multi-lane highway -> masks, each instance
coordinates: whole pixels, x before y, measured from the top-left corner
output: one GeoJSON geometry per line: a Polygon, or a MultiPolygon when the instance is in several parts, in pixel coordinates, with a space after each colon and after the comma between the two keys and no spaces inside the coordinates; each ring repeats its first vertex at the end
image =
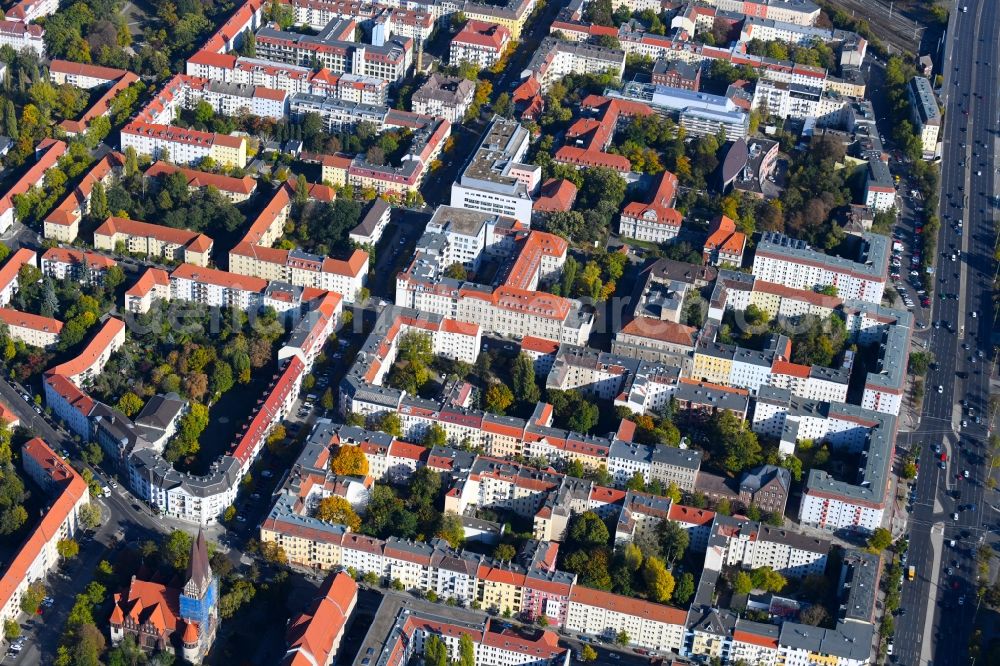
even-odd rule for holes
{"type": "Polygon", "coordinates": [[[916,567],[917,580],[903,583],[902,614],[896,619],[895,662],[906,665],[963,666],[969,663],[967,646],[977,608],[975,553],[979,546],[990,541],[989,529],[1000,517],[994,514],[995,496],[985,485],[990,469],[985,447],[994,318],[990,302],[995,269],[993,259],[997,156],[998,106],[995,91],[998,64],[997,5],[989,0],[960,0],[953,8],[944,61],[944,117],[940,212],[942,227],[939,237],[933,318],[941,326],[928,329],[928,346],[938,361],[927,377],[927,390],[918,430],[908,438],[922,447],[916,497],[910,521],[910,544],[907,564],[916,567]],[[942,446],[948,462],[943,467],[934,445],[942,446]]]}

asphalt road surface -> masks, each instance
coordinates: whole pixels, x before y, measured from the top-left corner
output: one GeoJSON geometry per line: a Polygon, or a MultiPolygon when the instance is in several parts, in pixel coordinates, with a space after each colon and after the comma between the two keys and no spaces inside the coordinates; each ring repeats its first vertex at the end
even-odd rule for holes
{"type": "Polygon", "coordinates": [[[911,516],[911,537],[907,564],[916,567],[917,579],[903,585],[902,604],[905,614],[896,619],[894,662],[907,665],[959,666],[968,664],[968,641],[977,611],[975,552],[982,543],[991,544],[989,530],[1000,518],[991,507],[997,504],[995,494],[984,485],[990,471],[986,450],[989,380],[993,368],[991,338],[995,320],[990,303],[994,271],[992,253],[995,237],[992,219],[996,189],[998,106],[996,96],[996,73],[1000,58],[997,33],[998,5],[988,0],[959,0],[969,11],[955,10],[949,31],[945,72],[941,218],[933,318],[944,325],[929,329],[928,345],[938,364],[929,374],[920,427],[910,440],[922,444],[916,501],[911,516]],[[933,445],[943,445],[948,460],[943,470],[933,445]],[[968,407],[984,419],[977,425],[968,407]],[[940,294],[958,297],[941,299],[940,294]]]}

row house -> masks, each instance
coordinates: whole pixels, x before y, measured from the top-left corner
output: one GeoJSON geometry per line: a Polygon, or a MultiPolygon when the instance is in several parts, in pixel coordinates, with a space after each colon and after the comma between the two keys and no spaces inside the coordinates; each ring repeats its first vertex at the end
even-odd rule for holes
{"type": "Polygon", "coordinates": [[[52,211],[43,219],[43,232],[44,238],[63,243],[72,243],[78,238],[81,218],[90,212],[90,205],[93,189],[99,183],[106,189],[118,179],[124,167],[125,157],[119,152],[110,152],[96,162],[80,181],[52,211]]]}
{"type": "Polygon", "coordinates": [[[212,239],[203,234],[130,219],[111,216],[94,231],[94,249],[112,252],[125,251],[151,257],[192,264],[203,267],[209,264],[213,243],[212,239]]]}
{"type": "Polygon", "coordinates": [[[131,147],[140,155],[149,155],[154,159],[167,160],[177,164],[196,165],[209,158],[221,165],[243,168],[247,165],[247,142],[245,137],[236,136],[137,121],[133,121],[121,130],[122,150],[131,147]]]}
{"type": "MultiPolygon", "coordinates": [[[[56,139],[48,138],[42,140],[35,148],[35,161],[28,169],[0,199],[0,233],[5,233],[10,230],[15,220],[14,196],[25,194],[31,188],[43,182],[44,175],[50,168],[56,165],[58,161],[67,151],[67,143],[56,139]]],[[[2,21],[0,21],[0,45],[3,45],[2,34],[2,21]]]]}

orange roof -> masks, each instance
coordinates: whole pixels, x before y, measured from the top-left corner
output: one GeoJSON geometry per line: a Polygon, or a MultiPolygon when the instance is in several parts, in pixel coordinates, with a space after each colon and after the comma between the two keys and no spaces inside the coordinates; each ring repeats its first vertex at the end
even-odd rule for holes
{"type": "Polygon", "coordinates": [[[149,136],[165,141],[192,145],[211,146],[216,144],[233,148],[237,148],[244,142],[246,138],[223,134],[152,123],[136,120],[122,128],[121,133],[134,135],[149,136]]]}
{"type": "Polygon", "coordinates": [[[92,269],[107,269],[117,265],[114,260],[99,253],[87,250],[83,251],[70,248],[53,247],[48,249],[42,256],[42,260],[43,266],[46,261],[51,262],[70,264],[82,264],[86,262],[87,266],[92,269]]]}
{"type": "Polygon", "coordinates": [[[171,634],[177,630],[180,619],[179,600],[180,590],[156,583],[133,578],[125,598],[119,604],[128,617],[140,624],[148,623],[154,626],[162,636],[171,634]]]}
{"type": "Polygon", "coordinates": [[[169,175],[180,171],[187,179],[189,187],[207,187],[211,186],[221,191],[250,195],[256,188],[256,180],[248,176],[239,178],[176,166],[162,161],[157,161],[150,166],[143,175],[147,177],[156,177],[162,175],[169,175]]]}
{"type": "Polygon", "coordinates": [[[553,234],[537,231],[531,231],[526,239],[505,283],[506,286],[521,289],[528,289],[532,281],[538,277],[543,256],[556,257],[564,257],[568,248],[567,240],[553,234]]]}
{"type": "Polygon", "coordinates": [[[17,327],[59,334],[63,326],[63,323],[53,318],[28,313],[9,308],[0,308],[0,321],[11,327],[17,327]]]}
{"type": "Polygon", "coordinates": [[[212,239],[200,233],[134,220],[112,216],[99,226],[94,233],[110,237],[118,233],[124,234],[129,236],[154,238],[159,241],[187,247],[198,252],[203,252],[212,246],[212,239]]]}
{"type": "Polygon", "coordinates": [[[154,268],[148,268],[139,278],[125,293],[126,296],[141,297],[150,292],[156,285],[165,286],[169,285],[169,277],[165,270],[154,268]]]}
{"type": "Polygon", "coordinates": [[[65,60],[55,59],[50,62],[49,70],[69,75],[74,75],[110,81],[116,80],[129,73],[127,70],[74,62],[65,60]]]}
{"type": "Polygon", "coordinates": [[[242,275],[211,268],[202,267],[187,263],[183,263],[173,270],[170,275],[170,279],[185,279],[197,283],[216,285],[222,287],[256,293],[262,293],[267,287],[267,281],[256,277],[242,275]]]}
{"type": "Polygon", "coordinates": [[[336,168],[346,170],[351,166],[352,158],[346,155],[334,154],[325,154],[320,156],[320,161],[322,166],[336,168]]]}
{"type": "Polygon", "coordinates": [[[301,663],[328,664],[336,642],[344,629],[357,597],[358,585],[345,571],[329,576],[320,589],[320,596],[313,603],[309,609],[292,620],[286,632],[286,637],[289,651],[282,663],[287,666],[296,663],[307,656],[312,659],[301,663]]]}
{"type": "Polygon", "coordinates": [[[777,374],[793,376],[801,378],[808,378],[810,374],[810,366],[793,363],[780,359],[776,359],[772,366],[772,373],[777,374]]]}
{"type": "Polygon", "coordinates": [[[542,338],[531,336],[525,336],[521,341],[521,350],[524,351],[548,355],[549,354],[555,354],[558,350],[559,346],[558,342],[542,338]]]}
{"type": "Polygon", "coordinates": [[[580,585],[575,585],[570,595],[570,602],[603,608],[612,611],[673,625],[685,625],[687,615],[687,611],[672,607],[643,600],[585,587],[580,585]]]}
{"type": "Polygon", "coordinates": [[[778,639],[764,636],[743,630],[735,629],[733,635],[733,640],[739,642],[751,644],[774,649],[778,649],[778,639]]]}
{"type": "Polygon", "coordinates": [[[478,334],[480,329],[479,324],[462,322],[451,319],[443,319],[441,327],[442,331],[450,333],[474,336],[478,334]]]}
{"type": "Polygon", "coordinates": [[[4,403],[0,402],[0,421],[12,426],[17,424],[19,421],[19,417],[4,403]]]}
{"type": "Polygon", "coordinates": [[[21,248],[10,257],[0,269],[0,290],[7,288],[7,286],[16,281],[21,267],[27,264],[35,265],[36,255],[34,251],[26,248],[21,248]]]}
{"type": "Polygon", "coordinates": [[[658,340],[676,345],[693,346],[698,329],[670,321],[654,319],[649,317],[636,317],[622,328],[619,333],[658,340]]]}
{"type": "Polygon", "coordinates": [[[786,298],[808,302],[821,307],[825,307],[831,309],[835,309],[843,303],[842,299],[813,291],[796,289],[780,284],[759,280],[755,280],[753,286],[753,290],[776,295],[786,298]]]}
{"type": "Polygon", "coordinates": [[[533,211],[540,212],[569,211],[576,199],[578,189],[572,182],[566,179],[553,179],[546,180],[542,185],[539,196],[533,204],[533,211]]]}
{"type": "Polygon", "coordinates": [[[338,274],[353,277],[360,275],[368,261],[369,255],[364,250],[356,249],[347,260],[341,260],[328,257],[324,258],[322,267],[324,272],[338,274]]]}
{"type": "Polygon", "coordinates": [[[54,165],[57,161],[67,150],[67,144],[63,141],[51,139],[45,139],[36,146],[36,156],[39,151],[44,151],[23,175],[0,200],[0,210],[6,211],[13,206],[13,197],[28,191],[30,187],[35,186],[42,182],[45,172],[54,165]]]}
{"type": "Polygon", "coordinates": [[[714,220],[710,226],[711,232],[706,241],[706,249],[719,247],[736,229],[735,222],[730,218],[724,215],[720,215],[714,220]]]}
{"type": "Polygon", "coordinates": [[[34,438],[25,444],[22,450],[25,457],[31,457],[42,466],[56,482],[62,482],[61,491],[42,518],[38,526],[31,534],[11,561],[0,579],[0,605],[5,605],[20,585],[25,581],[30,579],[34,570],[33,563],[37,560],[47,543],[61,536],[60,529],[80,499],[88,496],[89,490],[85,481],[67,464],[53,452],[41,438],[34,438]]]}
{"type": "Polygon", "coordinates": [[[85,416],[90,414],[94,406],[94,402],[87,394],[82,391],[65,377],[61,375],[46,375],[43,381],[47,384],[49,388],[64,400],[73,408],[85,416]]]}
{"type": "Polygon", "coordinates": [[[458,43],[490,48],[499,52],[510,39],[510,32],[506,27],[499,25],[482,21],[470,20],[465,25],[461,31],[451,40],[458,43]]]}
{"type": "Polygon", "coordinates": [[[706,525],[712,522],[715,516],[714,512],[707,510],[694,508],[676,504],[672,504],[670,509],[669,518],[672,521],[698,525],[706,525]]]}
{"type": "Polygon", "coordinates": [[[583,167],[604,167],[623,172],[631,172],[631,163],[626,157],[597,150],[592,150],[569,146],[563,146],[555,152],[554,160],[583,167]]]}
{"type": "Polygon", "coordinates": [[[49,370],[47,374],[62,375],[69,377],[76,376],[94,365],[103,352],[109,347],[115,337],[124,331],[125,325],[121,319],[110,317],[78,356],[63,363],[49,370]]]}

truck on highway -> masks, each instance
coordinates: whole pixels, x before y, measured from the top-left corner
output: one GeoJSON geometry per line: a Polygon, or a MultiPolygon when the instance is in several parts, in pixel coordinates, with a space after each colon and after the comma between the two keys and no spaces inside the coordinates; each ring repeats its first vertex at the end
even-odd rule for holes
{"type": "Polygon", "coordinates": [[[912,565],[908,567],[908,572],[907,576],[909,581],[911,581],[915,580],[916,570],[915,571],[915,566],[912,565]]]}

